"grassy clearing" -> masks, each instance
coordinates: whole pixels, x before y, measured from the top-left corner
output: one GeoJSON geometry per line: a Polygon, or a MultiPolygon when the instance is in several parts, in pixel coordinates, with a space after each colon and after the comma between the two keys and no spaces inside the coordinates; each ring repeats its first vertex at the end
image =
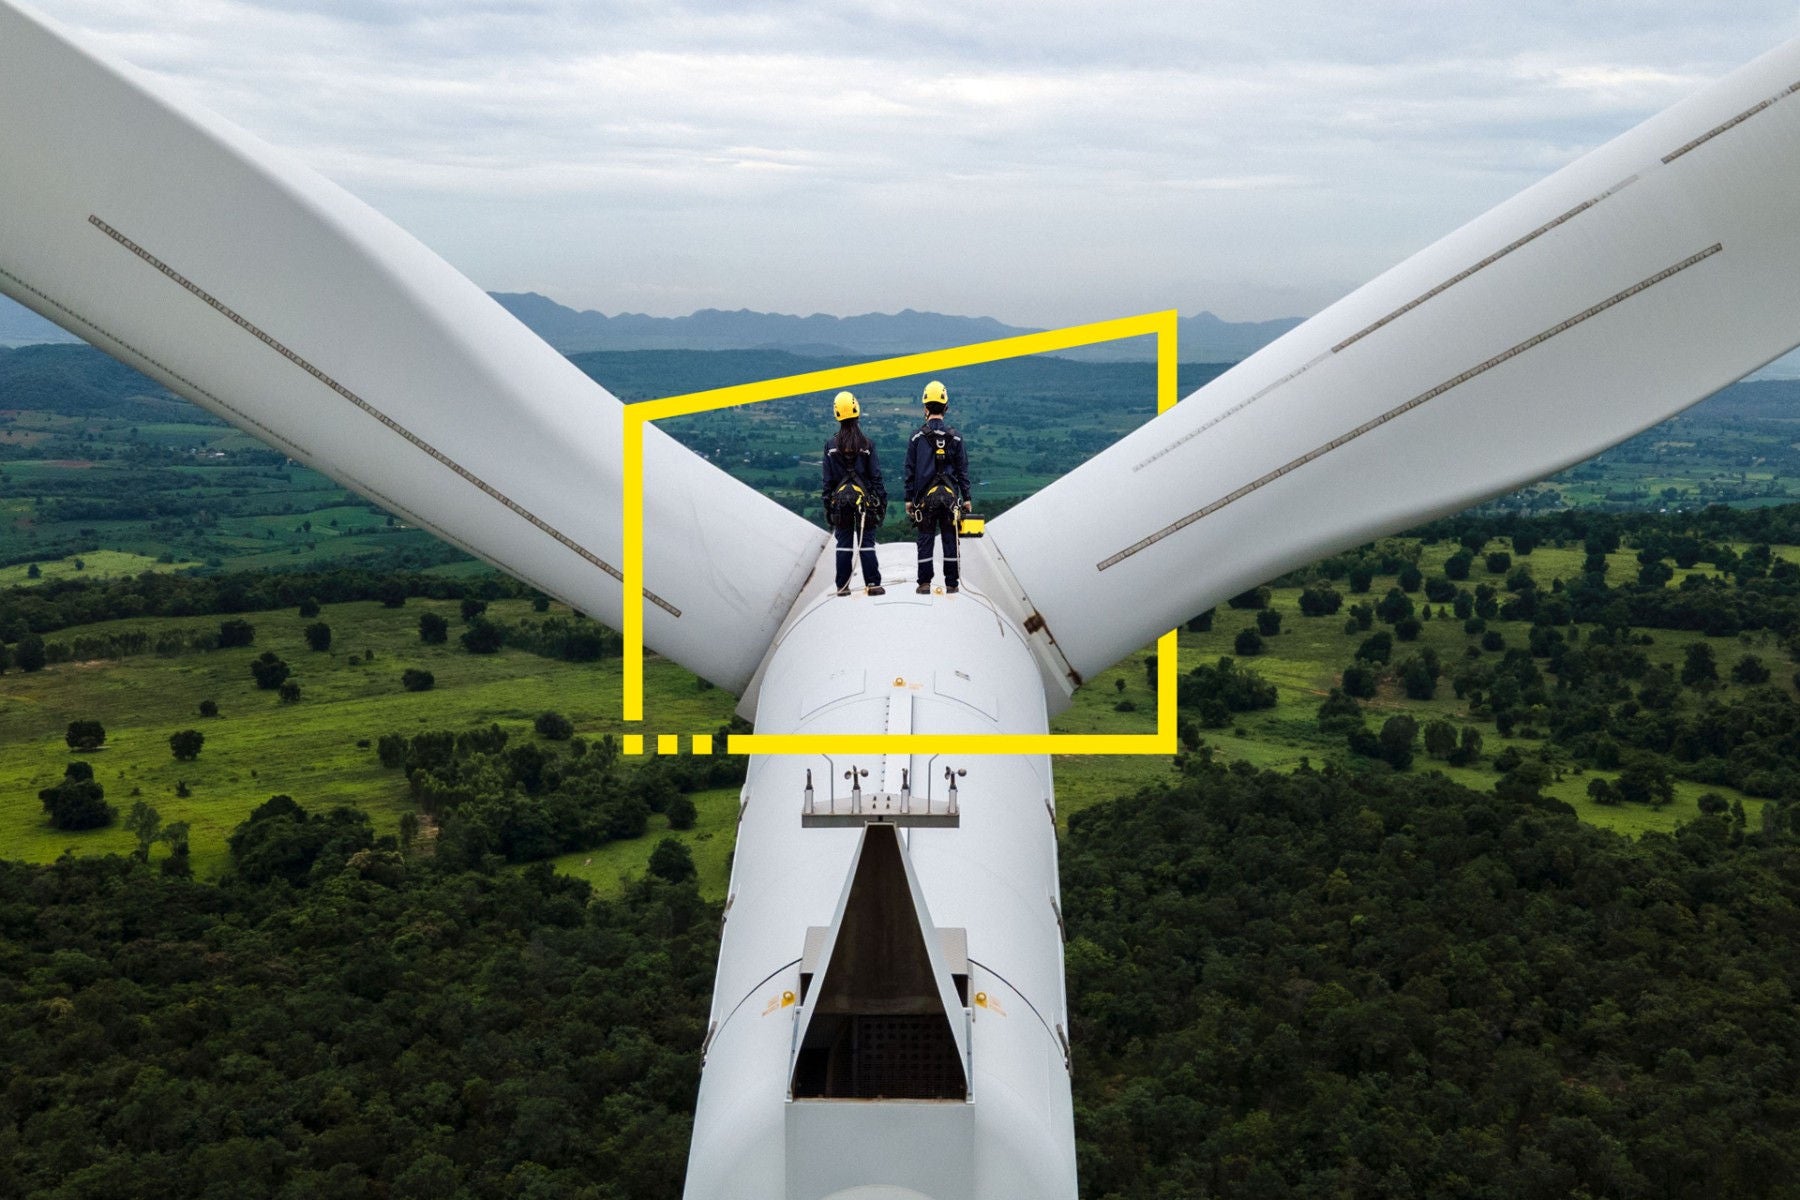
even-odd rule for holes
{"type": "Polygon", "coordinates": [[[672,831],[662,815],[653,813],[649,832],[641,838],[609,843],[597,849],[563,855],[554,860],[557,870],[587,880],[600,895],[617,895],[628,882],[644,876],[651,852],[662,837],[673,836],[686,843],[695,860],[701,893],[711,899],[724,899],[729,880],[730,856],[734,842],[740,795],[738,788],[720,788],[691,794],[698,814],[696,825],[688,831],[672,831]]]}
{"type": "MultiPolygon", "coordinates": [[[[301,634],[308,622],[292,610],[251,614],[257,633],[254,647],[175,657],[55,665],[35,674],[0,674],[0,857],[47,862],[60,854],[124,852],[133,842],[120,828],[70,835],[49,829],[35,793],[56,781],[72,757],[62,739],[70,720],[97,719],[108,729],[107,746],[85,756],[121,813],[140,797],[157,807],[165,822],[188,821],[196,870],[213,875],[227,863],[225,838],[254,806],[281,792],[313,807],[352,803],[370,812],[380,832],[390,832],[413,804],[401,775],[380,767],[371,745],[383,733],[500,724],[517,739],[535,737],[530,722],[545,709],[560,711],[587,737],[619,732],[620,663],[568,664],[508,650],[488,657],[466,654],[454,641],[462,626],[455,602],[415,600],[395,611],[371,602],[330,606],[320,616],[334,631],[332,650],[312,653],[301,634]],[[289,662],[303,694],[292,706],[253,686],[248,662],[271,648],[289,662]],[[185,727],[202,730],[207,742],[197,762],[178,763],[169,752],[169,735],[185,727]],[[419,614],[430,611],[447,617],[454,635],[447,646],[422,646],[416,633],[419,614]],[[405,693],[398,680],[409,666],[431,670],[438,683],[429,693],[405,693]],[[222,715],[209,721],[197,713],[206,698],[217,702],[222,715]]],[[[1277,589],[1273,601],[1284,627],[1249,664],[1278,686],[1278,705],[1203,734],[1217,756],[1280,771],[1334,759],[1368,770],[1316,727],[1316,710],[1364,635],[1344,633],[1344,616],[1305,619],[1297,610],[1298,589],[1277,589]]],[[[1155,729],[1155,695],[1146,670],[1147,648],[1096,678],[1051,725],[1058,732],[1144,733],[1155,729]]],[[[1054,764],[1058,818],[1173,778],[1168,757],[1058,755],[1054,764]]],[[[1477,726],[1485,737],[1482,763],[1457,770],[1419,756],[1414,771],[1441,770],[1459,783],[1485,791],[1498,779],[1491,760],[1509,744],[1536,755],[1545,743],[1528,738],[1503,739],[1455,698],[1447,674],[1432,701],[1411,701],[1387,682],[1368,706],[1375,721],[1397,711],[1477,726]]],[[[1742,800],[1754,826],[1763,801],[1682,782],[1674,803],[1660,809],[1595,805],[1585,795],[1589,776],[1564,763],[1549,792],[1571,803],[1585,819],[1633,836],[1693,818],[1704,790],[1742,800]]],[[[707,731],[728,721],[733,697],[698,685],[686,671],[654,657],[646,666],[647,707],[658,731],[707,731]]],[[[717,897],[726,887],[738,800],[735,788],[697,794],[698,825],[675,834],[694,854],[705,893],[717,897]]],[[[556,865],[610,894],[641,873],[667,822],[655,816],[649,836],[561,857],[556,865]]],[[[1236,633],[1254,622],[1253,612],[1219,609],[1212,632],[1180,635],[1181,670],[1231,654],[1236,633]]],[[[217,617],[121,621],[62,631],[51,640],[69,642],[86,633],[216,629],[217,617]]],[[[1425,622],[1418,647],[1433,646],[1451,671],[1473,641],[1453,617],[1425,622]]],[[[1779,665],[1784,653],[1767,635],[1711,640],[1723,676],[1748,652],[1779,665]]],[[[1543,583],[1580,570],[1581,549],[1545,547],[1522,559],[1543,583]]],[[[1684,647],[1702,636],[1658,631],[1646,651],[1654,661],[1679,667],[1684,647]]],[[[87,572],[145,570],[140,556],[92,556],[87,572]]],[[[1513,646],[1526,644],[1527,625],[1496,620],[1487,624],[1513,646]]],[[[526,601],[504,601],[489,609],[501,621],[531,615],[526,601]]],[[[1451,548],[1427,547],[1422,568],[1434,575],[1451,548]]],[[[1612,557],[1614,575],[1636,571],[1629,551],[1612,557]]],[[[1395,580],[1378,576],[1361,602],[1381,597],[1395,580]]],[[[1492,579],[1478,562],[1471,584],[1492,579]]]]}
{"type": "Polygon", "coordinates": [[[1108,756],[1075,755],[1056,755],[1053,761],[1053,774],[1058,823],[1065,825],[1070,815],[1092,805],[1131,795],[1144,788],[1160,786],[1176,778],[1172,758],[1160,755],[1108,756]]]}
{"type": "MultiPolygon", "coordinates": [[[[1242,760],[1263,769],[1292,770],[1305,758],[1317,767],[1330,758],[1366,770],[1369,762],[1349,756],[1341,739],[1326,737],[1317,730],[1316,711],[1367,633],[1345,634],[1344,621],[1351,603],[1373,603],[1397,583],[1391,576],[1376,576],[1367,595],[1345,594],[1344,611],[1333,617],[1304,618],[1298,611],[1298,588],[1275,589],[1271,606],[1282,614],[1282,632],[1265,640],[1265,652],[1243,661],[1279,687],[1276,708],[1237,715],[1232,728],[1204,731],[1205,742],[1225,761],[1242,760]]],[[[1499,777],[1491,763],[1508,745],[1531,757],[1547,745],[1541,738],[1501,738],[1490,721],[1473,718],[1450,686],[1450,677],[1478,638],[1463,633],[1462,622],[1448,615],[1425,622],[1417,643],[1395,643],[1395,661],[1426,646],[1437,650],[1446,670],[1432,701],[1409,700],[1394,681],[1384,680],[1375,698],[1364,703],[1373,725],[1400,711],[1411,714],[1422,724],[1436,717],[1477,728],[1483,736],[1483,761],[1458,770],[1419,754],[1412,771],[1438,770],[1464,786],[1488,791],[1499,777]]],[[[1596,805],[1585,791],[1595,774],[1611,779],[1615,772],[1583,772],[1573,764],[1562,764],[1548,793],[1571,804],[1584,820],[1634,836],[1653,830],[1668,830],[1699,815],[1696,799],[1708,790],[1743,803],[1752,828],[1758,825],[1763,802],[1727,787],[1677,783],[1675,801],[1661,808],[1596,805]]],[[[1652,662],[1680,670],[1686,645],[1709,641],[1723,679],[1742,656],[1753,653],[1779,669],[1786,654],[1767,632],[1727,639],[1708,639],[1698,633],[1657,630],[1644,650],[1652,662]]],[[[1255,624],[1255,612],[1219,608],[1211,632],[1180,634],[1182,670],[1234,654],[1237,632],[1255,624]]],[[[1585,552],[1579,547],[1540,547],[1528,556],[1515,556],[1514,565],[1527,564],[1542,585],[1579,574],[1585,552]]],[[[1529,622],[1487,621],[1511,648],[1528,644],[1529,622]]],[[[1454,545],[1426,546],[1420,566],[1427,578],[1439,573],[1454,545]]],[[[1609,555],[1610,578],[1635,577],[1637,563],[1631,550],[1609,555]]],[[[1479,558],[1465,587],[1488,581],[1500,587],[1504,576],[1488,574],[1479,558]]],[[[1792,688],[1785,671],[1777,670],[1776,681],[1792,688]]],[[[1502,540],[1488,549],[1506,549],[1502,540]]]]}
{"type": "Polygon", "coordinates": [[[87,553],[38,562],[41,578],[33,579],[28,576],[31,564],[25,563],[0,568],[0,587],[28,586],[64,579],[108,579],[137,576],[147,571],[175,572],[202,565],[195,561],[165,561],[146,555],[114,550],[97,550],[87,553]]]}
{"type": "MultiPolygon", "coordinates": [[[[56,664],[38,673],[0,675],[0,857],[45,861],[67,849],[94,854],[130,849],[131,838],[117,828],[69,835],[48,828],[35,793],[56,781],[72,755],[62,740],[70,720],[98,719],[109,733],[106,747],[87,755],[111,802],[125,812],[137,797],[152,803],[166,822],[188,820],[196,870],[214,872],[226,862],[225,838],[254,806],[281,792],[312,808],[349,803],[370,811],[379,832],[390,832],[412,803],[401,775],[380,767],[371,745],[382,733],[499,724],[517,739],[534,737],[530,723],[544,710],[560,711],[587,737],[621,732],[619,663],[569,664],[512,651],[476,657],[453,644],[461,625],[455,602],[412,600],[400,611],[367,602],[330,606],[319,617],[334,629],[333,648],[322,654],[308,650],[301,631],[308,623],[291,610],[250,615],[257,639],[253,647],[166,658],[146,656],[113,662],[56,664]],[[254,686],[248,663],[264,650],[273,650],[289,662],[303,698],[290,706],[254,686]],[[169,752],[168,735],[185,728],[200,729],[207,742],[197,761],[178,763],[169,752]],[[426,647],[416,637],[418,615],[437,611],[452,624],[452,644],[426,647]],[[411,666],[431,671],[438,682],[432,691],[410,694],[400,688],[400,673],[411,666]],[[198,716],[198,705],[214,699],[222,715],[210,720],[198,716]],[[182,781],[193,795],[175,795],[182,781]]],[[[691,675],[664,660],[646,663],[647,707],[672,729],[712,730],[727,720],[733,699],[719,690],[698,691],[691,675]]],[[[128,629],[217,628],[218,618],[172,618],[113,622],[63,631],[55,639],[128,629]]],[[[530,613],[528,601],[492,604],[492,615],[510,620],[530,613]]]]}

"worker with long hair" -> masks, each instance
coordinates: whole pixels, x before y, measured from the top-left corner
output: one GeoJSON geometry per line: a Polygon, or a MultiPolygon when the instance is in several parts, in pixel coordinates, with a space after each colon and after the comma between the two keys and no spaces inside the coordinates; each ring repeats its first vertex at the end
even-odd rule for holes
{"type": "Polygon", "coordinates": [[[848,595],[853,564],[860,546],[860,564],[867,595],[884,595],[874,538],[885,516],[886,494],[874,445],[860,429],[860,407],[852,392],[842,391],[834,399],[834,415],[840,425],[835,435],[826,443],[823,458],[823,496],[828,517],[836,533],[835,589],[839,596],[848,595]]]}

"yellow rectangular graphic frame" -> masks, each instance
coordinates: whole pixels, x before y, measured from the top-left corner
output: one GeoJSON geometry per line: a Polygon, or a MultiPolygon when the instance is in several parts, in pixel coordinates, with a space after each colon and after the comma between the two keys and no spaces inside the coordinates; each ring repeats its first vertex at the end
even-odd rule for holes
{"type": "MultiPolygon", "coordinates": [[[[1177,311],[1167,310],[642,402],[623,405],[623,719],[643,721],[644,541],[644,429],[653,421],[915,375],[1147,335],[1157,338],[1157,412],[1165,411],[1177,402],[1177,311]]],[[[871,754],[890,753],[1040,754],[1061,753],[1108,755],[1171,754],[1176,750],[1177,631],[1171,631],[1158,638],[1157,727],[1151,734],[731,734],[724,749],[731,754],[871,754]]],[[[640,734],[626,736],[626,753],[643,753],[645,737],[640,734]]],[[[711,752],[711,739],[696,735],[691,741],[696,752],[711,752]]],[[[670,736],[658,737],[660,754],[670,736]]]]}

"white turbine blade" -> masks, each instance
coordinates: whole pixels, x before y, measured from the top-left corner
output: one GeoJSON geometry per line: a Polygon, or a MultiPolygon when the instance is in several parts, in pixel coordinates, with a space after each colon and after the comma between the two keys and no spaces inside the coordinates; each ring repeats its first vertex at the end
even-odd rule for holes
{"type": "MultiPolygon", "coordinates": [[[[101,60],[40,17],[0,3],[0,290],[178,392],[398,514],[617,627],[621,620],[621,405],[419,242],[319,175],[216,118],[181,106],[136,73],[101,60]]],[[[723,687],[741,691],[814,563],[825,535],[651,429],[646,450],[646,644],[723,687]]]]}
{"type": "Polygon", "coordinates": [[[1800,191],[1800,40],[1783,46],[1567,167],[1358,290],[991,524],[989,537],[1074,673],[1087,678],[1209,605],[1319,557],[1540,479],[1654,424],[1800,344],[1800,240],[1792,200],[1800,191]]]}

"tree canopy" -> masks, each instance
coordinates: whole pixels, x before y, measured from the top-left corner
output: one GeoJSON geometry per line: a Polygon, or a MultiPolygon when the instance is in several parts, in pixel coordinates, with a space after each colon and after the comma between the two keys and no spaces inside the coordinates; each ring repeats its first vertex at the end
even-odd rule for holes
{"type": "Polygon", "coordinates": [[[1800,903],[1800,849],[1784,827],[1754,833],[1717,811],[1678,831],[1633,842],[1578,822],[1560,802],[1469,792],[1441,778],[1223,771],[1192,756],[1182,785],[1074,814],[1062,858],[1082,1194],[1110,1200],[1179,1196],[1451,1196],[1479,1198],[1790,1196],[1800,1163],[1800,1019],[1791,1002],[1800,974],[1791,939],[1800,903]]]}
{"type": "Polygon", "coordinates": [[[85,857],[43,868],[0,862],[0,1052],[9,1086],[0,1090],[0,1195],[27,1197],[591,1197],[597,1200],[676,1200],[683,1174],[719,915],[687,883],[650,878],[618,901],[592,901],[587,886],[542,867],[491,874],[440,870],[369,840],[366,820],[308,812],[277,797],[234,837],[235,871],[219,884],[193,882],[127,857],[85,857]]]}

